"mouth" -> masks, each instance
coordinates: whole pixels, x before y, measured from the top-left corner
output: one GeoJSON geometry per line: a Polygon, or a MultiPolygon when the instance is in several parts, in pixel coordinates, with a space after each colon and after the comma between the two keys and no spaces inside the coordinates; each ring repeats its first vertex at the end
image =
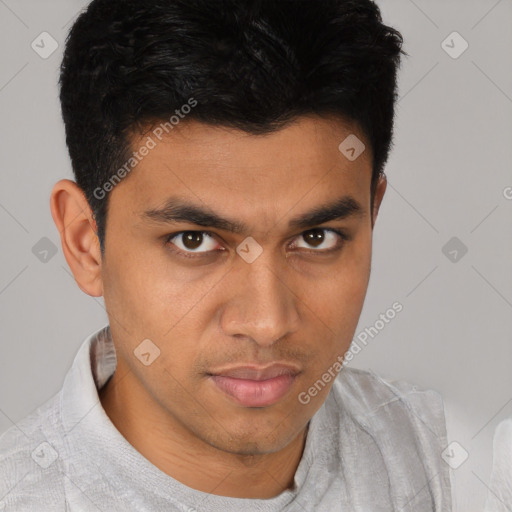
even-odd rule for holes
{"type": "Polygon", "coordinates": [[[247,407],[264,407],[269,406],[277,402],[287,394],[301,372],[294,366],[279,364],[274,364],[265,368],[250,366],[243,366],[232,368],[209,374],[209,378],[216,388],[238,404],[247,407]]]}

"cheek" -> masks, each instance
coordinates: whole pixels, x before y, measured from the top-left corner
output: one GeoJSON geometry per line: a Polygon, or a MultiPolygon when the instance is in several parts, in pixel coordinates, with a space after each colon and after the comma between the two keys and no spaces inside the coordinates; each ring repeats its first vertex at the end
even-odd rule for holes
{"type": "Polygon", "coordinates": [[[173,264],[166,258],[164,249],[159,247],[143,251],[139,248],[119,242],[116,247],[123,248],[107,255],[103,276],[105,301],[109,303],[109,308],[116,317],[123,318],[128,324],[151,330],[151,334],[162,336],[189,311],[199,302],[201,294],[208,283],[204,281],[190,281],[189,276],[180,265],[173,264]]]}
{"type": "Polygon", "coordinates": [[[332,267],[330,273],[314,286],[312,297],[314,304],[314,310],[334,332],[351,334],[356,327],[363,305],[367,290],[370,273],[371,255],[371,244],[366,237],[352,244],[338,264],[332,267]]]}
{"type": "MultiPolygon", "coordinates": [[[[155,264],[149,264],[145,258],[138,260],[133,254],[128,257],[117,259],[118,264],[113,264],[107,269],[104,289],[105,299],[112,331],[117,339],[123,340],[118,348],[134,373],[157,395],[172,396],[189,388],[190,369],[197,356],[197,349],[192,341],[198,340],[201,328],[197,315],[200,308],[200,289],[191,287],[175,278],[175,274],[163,270],[155,264]],[[158,348],[158,356],[150,366],[144,368],[134,356],[142,341],[148,339],[158,348]]],[[[153,345],[149,345],[149,350],[153,356],[153,345]]],[[[187,393],[192,393],[194,389],[189,389],[187,393]]]]}
{"type": "Polygon", "coordinates": [[[150,339],[160,350],[157,367],[166,369],[168,373],[159,377],[162,387],[173,386],[172,378],[166,383],[171,375],[183,383],[190,381],[190,369],[201,349],[203,335],[211,319],[208,315],[210,302],[211,290],[219,280],[219,275],[198,277],[199,272],[192,272],[162,256],[156,257],[137,257],[137,252],[133,251],[124,257],[117,255],[117,259],[111,258],[112,264],[104,270],[106,275],[104,290],[105,300],[113,328],[126,340],[125,353],[126,358],[132,358],[134,349],[145,339],[150,339]]]}
{"type": "Polygon", "coordinates": [[[351,249],[332,271],[328,279],[324,278],[313,287],[307,303],[311,314],[310,318],[315,327],[314,339],[322,338],[321,349],[316,346],[316,357],[313,371],[317,377],[333,365],[339,356],[343,356],[350,346],[358,324],[366,295],[370,272],[371,254],[371,238],[365,237],[359,239],[357,244],[353,244],[351,249]]]}

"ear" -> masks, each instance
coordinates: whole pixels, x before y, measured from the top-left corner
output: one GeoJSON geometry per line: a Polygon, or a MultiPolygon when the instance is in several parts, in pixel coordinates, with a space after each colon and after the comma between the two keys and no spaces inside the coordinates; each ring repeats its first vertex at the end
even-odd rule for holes
{"type": "Polygon", "coordinates": [[[374,227],[380,207],[383,198],[387,187],[387,180],[386,175],[383,173],[379,176],[375,191],[374,198],[372,214],[372,228],[374,227]]]}
{"type": "Polygon", "coordinates": [[[60,235],[63,252],[69,266],[80,289],[85,293],[91,296],[103,296],[103,289],[101,275],[101,254],[99,240],[96,233],[97,227],[91,209],[83,192],[74,181],[63,179],[56,183],[51,193],[50,203],[51,213],[60,235]]]}

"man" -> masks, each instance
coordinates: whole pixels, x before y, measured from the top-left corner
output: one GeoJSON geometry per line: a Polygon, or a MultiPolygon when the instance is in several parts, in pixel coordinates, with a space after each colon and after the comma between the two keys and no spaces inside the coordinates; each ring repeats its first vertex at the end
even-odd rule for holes
{"type": "Polygon", "coordinates": [[[79,287],[88,295],[104,297],[109,324],[85,340],[59,394],[0,438],[2,503],[8,510],[193,511],[450,511],[450,473],[440,454],[447,444],[443,404],[438,394],[403,382],[387,382],[371,372],[349,368],[350,347],[362,309],[370,275],[373,227],[387,186],[383,170],[391,146],[396,82],[402,39],[397,31],[383,24],[378,7],[369,0],[224,1],[198,0],[94,0],[75,22],[67,42],[61,70],[61,101],[68,146],[76,181],[60,180],[51,193],[51,212],[61,235],[62,250],[79,287]]]}

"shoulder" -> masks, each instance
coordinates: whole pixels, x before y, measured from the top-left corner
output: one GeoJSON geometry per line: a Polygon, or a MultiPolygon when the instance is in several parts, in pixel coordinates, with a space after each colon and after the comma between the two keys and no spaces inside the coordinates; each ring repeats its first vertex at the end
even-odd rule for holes
{"type": "Polygon", "coordinates": [[[350,412],[354,416],[364,422],[380,413],[384,417],[384,410],[394,409],[395,413],[399,410],[411,421],[411,427],[418,429],[428,429],[444,442],[446,437],[446,424],[442,394],[433,389],[427,389],[406,380],[394,380],[383,378],[371,370],[364,370],[355,368],[345,367],[339,374],[333,386],[333,398],[343,404],[350,412]]]}
{"type": "MultiPolygon", "coordinates": [[[[374,476],[387,484],[389,494],[397,497],[405,503],[410,503],[414,500],[415,510],[451,510],[451,484],[448,464],[443,459],[443,453],[448,446],[443,400],[437,391],[423,388],[409,381],[385,379],[372,371],[344,367],[337,376],[325,404],[330,428],[334,435],[339,458],[354,468],[352,485],[356,487],[361,484],[361,475],[370,466],[374,476]]],[[[372,482],[367,482],[368,489],[372,489],[372,482]]]]}
{"type": "MultiPolygon", "coordinates": [[[[429,479],[434,479],[429,485],[438,489],[431,492],[447,496],[450,485],[449,466],[442,457],[448,445],[446,421],[443,400],[440,393],[432,389],[427,389],[406,380],[386,379],[369,370],[363,370],[344,367],[335,380],[327,407],[337,423],[341,425],[348,425],[353,436],[361,442],[377,446],[385,464],[396,463],[398,473],[406,468],[419,474],[423,473],[429,479]]],[[[343,432],[339,432],[341,444],[343,432]]]]}
{"type": "Polygon", "coordinates": [[[59,437],[55,427],[58,423],[58,405],[61,394],[58,394],[0,435],[0,510],[15,510],[19,511],[40,510],[63,510],[64,496],[60,491],[62,475],[60,470],[59,455],[57,446],[59,437]]]}

